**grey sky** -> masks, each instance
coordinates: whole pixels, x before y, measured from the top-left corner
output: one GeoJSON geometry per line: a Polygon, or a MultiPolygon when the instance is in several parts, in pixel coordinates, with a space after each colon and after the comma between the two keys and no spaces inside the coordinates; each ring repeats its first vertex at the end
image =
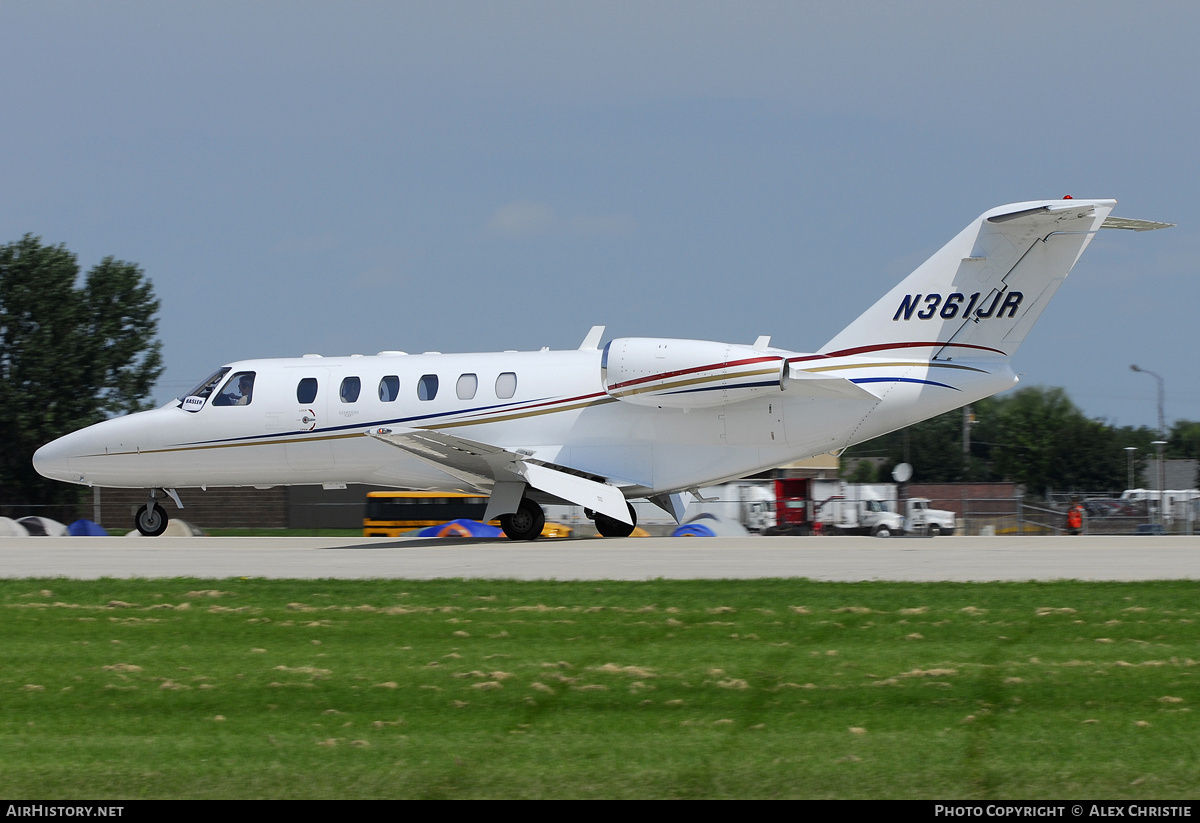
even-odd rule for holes
{"type": "Polygon", "coordinates": [[[1190,3],[714,3],[5,2],[0,16],[0,243],[30,232],[76,251],[85,269],[107,254],[141,264],[163,301],[161,328],[167,371],[155,395],[164,402],[227,361],[245,357],[364,353],[387,349],[455,351],[576,347],[592,323],[608,324],[607,334],[692,337],[748,342],[769,333],[776,345],[813,351],[982,211],[1007,202],[1061,196],[1118,198],[1117,214],[1179,223],[1164,233],[1105,232],[1093,243],[1015,360],[1025,385],[1063,386],[1087,414],[1121,424],[1155,424],[1155,381],[1128,369],[1134,361],[1166,378],[1168,419],[1200,419],[1197,160],[1200,8],[1190,3]]]}

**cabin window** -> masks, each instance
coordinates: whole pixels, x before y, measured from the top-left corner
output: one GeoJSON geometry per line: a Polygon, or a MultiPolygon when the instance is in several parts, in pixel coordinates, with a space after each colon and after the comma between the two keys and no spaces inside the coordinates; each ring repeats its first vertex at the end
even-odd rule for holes
{"type": "Polygon", "coordinates": [[[460,400],[469,400],[474,398],[477,391],[478,383],[477,375],[472,373],[468,373],[460,376],[457,382],[456,388],[457,396],[460,400]]]}
{"type": "Polygon", "coordinates": [[[297,401],[302,404],[308,404],[314,402],[317,395],[318,387],[318,382],[316,378],[303,378],[298,384],[296,392],[297,401]]]}
{"type": "Polygon", "coordinates": [[[435,399],[438,390],[439,382],[437,375],[428,374],[422,376],[418,382],[417,392],[419,400],[426,401],[435,399]]]}
{"type": "Polygon", "coordinates": [[[225,384],[220,392],[213,401],[213,406],[242,406],[249,405],[252,401],[255,372],[249,371],[235,373],[225,384]]]}
{"type": "Polygon", "coordinates": [[[354,376],[344,378],[341,384],[339,395],[341,402],[346,403],[353,403],[357,401],[359,397],[361,389],[361,382],[359,377],[354,376]]]}
{"type": "Polygon", "coordinates": [[[379,384],[378,391],[379,399],[383,402],[393,402],[398,398],[399,388],[399,377],[394,375],[390,375],[382,378],[379,384]]]}
{"type": "Polygon", "coordinates": [[[515,373],[511,372],[500,373],[496,380],[495,389],[497,398],[504,399],[512,398],[515,393],[517,385],[517,377],[515,373]]]}

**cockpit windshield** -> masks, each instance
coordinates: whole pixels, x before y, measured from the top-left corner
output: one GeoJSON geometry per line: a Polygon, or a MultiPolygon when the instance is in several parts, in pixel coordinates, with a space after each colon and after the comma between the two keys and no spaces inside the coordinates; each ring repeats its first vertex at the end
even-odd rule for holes
{"type": "Polygon", "coordinates": [[[231,370],[226,366],[219,369],[182,397],[178,398],[183,406],[192,410],[197,410],[211,394],[224,376],[231,370]],[[186,402],[192,398],[197,398],[190,403],[186,402]]]}

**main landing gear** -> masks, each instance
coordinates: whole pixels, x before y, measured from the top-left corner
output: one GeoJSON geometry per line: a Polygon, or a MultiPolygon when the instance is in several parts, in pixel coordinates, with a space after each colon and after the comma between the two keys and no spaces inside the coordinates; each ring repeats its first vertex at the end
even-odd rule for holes
{"type": "Polygon", "coordinates": [[[517,511],[499,516],[501,527],[507,537],[511,540],[535,540],[540,536],[545,524],[545,516],[544,512],[539,504],[527,498],[522,498],[517,511]]]}
{"type": "Polygon", "coordinates": [[[636,527],[637,519],[636,513],[631,504],[627,503],[628,510],[632,523],[628,524],[616,519],[589,509],[585,509],[585,514],[593,519],[598,533],[604,537],[629,537],[636,527]]]}

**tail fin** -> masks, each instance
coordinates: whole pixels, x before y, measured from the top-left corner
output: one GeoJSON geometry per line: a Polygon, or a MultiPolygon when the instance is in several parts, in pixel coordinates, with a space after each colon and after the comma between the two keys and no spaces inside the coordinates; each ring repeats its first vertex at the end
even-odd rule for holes
{"type": "Polygon", "coordinates": [[[984,356],[1011,357],[1115,205],[1115,200],[1067,200],[1029,202],[1002,206],[984,213],[821,349],[822,354],[904,349],[909,355],[941,360],[984,356]]]}

